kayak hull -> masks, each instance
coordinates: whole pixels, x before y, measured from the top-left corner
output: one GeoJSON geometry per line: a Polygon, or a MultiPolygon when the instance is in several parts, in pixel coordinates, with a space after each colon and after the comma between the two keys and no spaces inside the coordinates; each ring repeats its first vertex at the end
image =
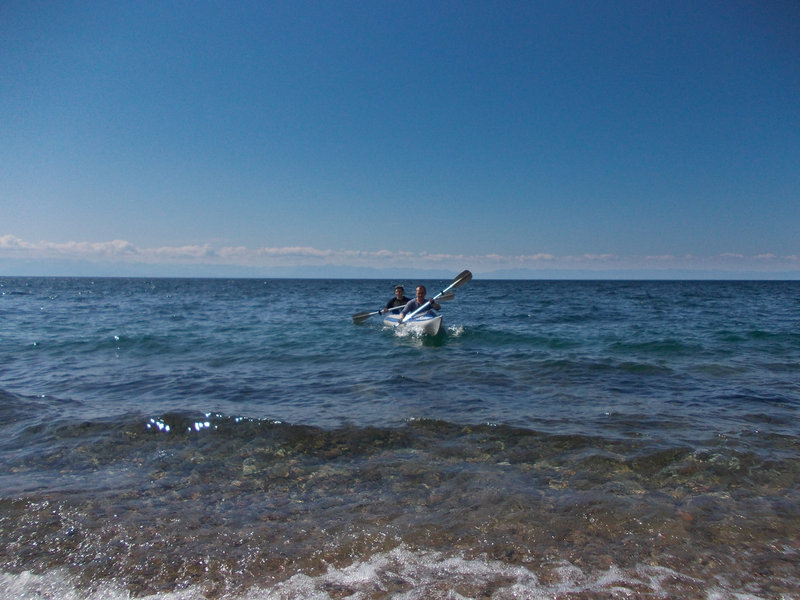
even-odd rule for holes
{"type": "Polygon", "coordinates": [[[409,320],[404,320],[404,322],[398,325],[399,314],[389,314],[384,319],[384,325],[391,327],[398,327],[402,330],[420,334],[434,336],[439,333],[442,323],[442,316],[434,313],[427,313],[422,315],[416,316],[409,320]]]}

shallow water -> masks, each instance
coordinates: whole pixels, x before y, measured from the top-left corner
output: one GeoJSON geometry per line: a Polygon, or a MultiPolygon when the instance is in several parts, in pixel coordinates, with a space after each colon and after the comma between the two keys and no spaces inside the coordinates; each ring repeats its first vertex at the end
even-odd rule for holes
{"type": "MultiPolygon", "coordinates": [[[[377,319],[355,326],[349,315],[383,306],[395,282],[374,280],[188,280],[8,278],[0,280],[0,416],[0,597],[317,598],[605,598],[613,597],[798,598],[800,534],[800,282],[523,282],[474,280],[442,307],[446,331],[435,339],[396,335],[377,319]]],[[[449,281],[430,281],[427,289],[439,292],[449,281]]]]}

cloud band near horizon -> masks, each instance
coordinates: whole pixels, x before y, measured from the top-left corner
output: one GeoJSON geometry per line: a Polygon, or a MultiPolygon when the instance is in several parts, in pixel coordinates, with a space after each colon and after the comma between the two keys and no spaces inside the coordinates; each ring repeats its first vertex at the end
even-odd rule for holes
{"type": "Polygon", "coordinates": [[[476,255],[382,250],[372,251],[345,249],[321,249],[305,246],[249,248],[244,246],[214,246],[210,243],[190,245],[143,248],[124,240],[92,242],[83,241],[53,242],[46,241],[30,242],[10,234],[0,235],[0,258],[30,261],[53,260],[153,265],[204,265],[261,268],[318,266],[377,268],[393,267],[450,269],[460,270],[467,264],[474,272],[510,269],[536,269],[655,270],[688,269],[702,270],[723,269],[734,271],[761,271],[769,273],[800,268],[800,255],[779,255],[767,252],[755,255],[747,255],[732,252],[708,256],[689,255],[625,256],[603,253],[562,256],[546,253],[511,255],[494,254],[476,255]]]}

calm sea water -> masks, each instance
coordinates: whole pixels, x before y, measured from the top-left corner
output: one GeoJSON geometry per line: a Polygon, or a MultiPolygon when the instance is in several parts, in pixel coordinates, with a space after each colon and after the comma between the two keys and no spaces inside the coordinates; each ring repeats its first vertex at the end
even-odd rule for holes
{"type": "MultiPolygon", "coordinates": [[[[0,278],[0,598],[139,598],[177,599],[368,598],[800,598],[800,282],[570,282],[473,280],[442,307],[446,331],[435,338],[399,336],[376,318],[356,326],[350,315],[380,308],[392,294],[393,280],[236,280],[0,278]]],[[[426,281],[430,293],[441,291],[450,281],[426,281]]]]}

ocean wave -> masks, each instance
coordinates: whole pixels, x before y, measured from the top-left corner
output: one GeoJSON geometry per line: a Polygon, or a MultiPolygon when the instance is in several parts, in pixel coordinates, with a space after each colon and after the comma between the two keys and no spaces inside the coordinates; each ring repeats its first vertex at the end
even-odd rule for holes
{"type": "MultiPolygon", "coordinates": [[[[754,433],[732,446],[727,438],[712,433],[702,444],[687,445],[678,438],[649,439],[640,435],[626,437],[577,434],[554,434],[528,428],[491,423],[469,425],[426,418],[411,419],[399,427],[368,427],[350,426],[333,429],[215,413],[173,412],[150,417],[131,415],[91,420],[54,419],[32,424],[19,430],[11,442],[17,449],[3,455],[3,464],[14,476],[15,486],[6,478],[7,488],[24,492],[28,474],[39,487],[43,473],[49,473],[53,490],[63,489],[64,481],[92,487],[106,485],[100,474],[125,472],[130,486],[142,486],[153,479],[153,470],[186,477],[200,459],[204,465],[204,482],[210,485],[221,485],[233,474],[269,474],[287,464],[305,474],[334,463],[351,471],[356,482],[363,462],[374,462],[375,468],[391,470],[400,456],[407,464],[435,472],[454,464],[492,470],[504,465],[520,471],[542,486],[557,478],[569,489],[582,489],[606,479],[629,479],[642,489],[654,490],[687,485],[734,488],[785,488],[795,476],[800,480],[800,441],[790,435],[754,433]],[[779,464],[781,469],[771,468],[768,479],[753,476],[764,463],[779,464]]],[[[648,416],[616,415],[622,428],[627,421],[632,428],[648,416]]],[[[751,422],[764,424],[763,418],[750,417],[751,422]]]]}
{"type": "MultiPolygon", "coordinates": [[[[513,564],[485,558],[468,558],[458,554],[412,549],[400,544],[394,549],[340,566],[329,565],[322,570],[300,571],[288,578],[268,586],[261,584],[248,588],[232,580],[230,572],[208,575],[208,582],[188,586],[182,589],[138,596],[143,600],[286,600],[298,598],[313,600],[400,598],[408,600],[446,600],[456,598],[467,600],[486,598],[505,600],[524,598],[532,600],[609,597],[667,597],[729,599],[746,597],[755,600],[772,597],[753,593],[750,585],[737,587],[724,580],[706,581],[667,567],[643,563],[626,569],[611,563],[606,569],[590,570],[567,561],[551,560],[545,569],[513,564]]],[[[131,597],[129,589],[113,581],[91,585],[88,589],[65,570],[57,569],[40,574],[25,572],[18,574],[0,573],[0,600],[39,600],[43,598],[58,598],[62,600],[127,600],[131,597]]],[[[775,580],[775,587],[790,590],[800,585],[800,577],[786,577],[775,580]]],[[[779,596],[785,600],[800,598],[789,591],[779,596]]]]}

